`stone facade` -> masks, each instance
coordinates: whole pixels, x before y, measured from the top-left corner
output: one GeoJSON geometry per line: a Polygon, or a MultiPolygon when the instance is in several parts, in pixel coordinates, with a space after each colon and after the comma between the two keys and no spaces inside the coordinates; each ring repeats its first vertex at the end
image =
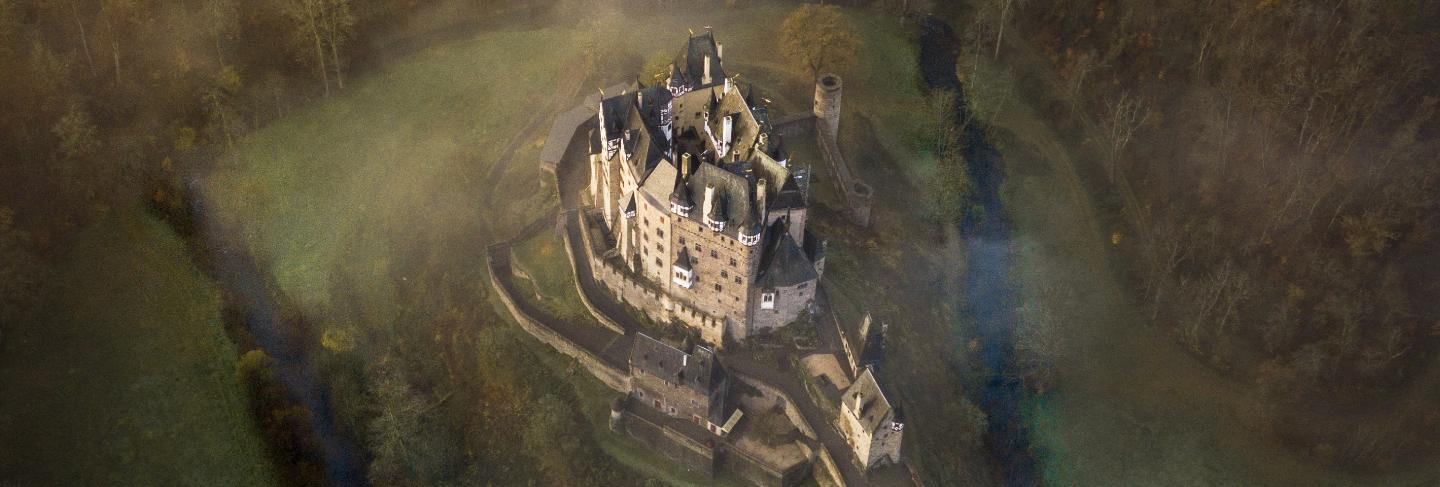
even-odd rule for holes
{"type": "Polygon", "coordinates": [[[842,84],[840,78],[834,74],[824,74],[817,79],[814,104],[814,114],[817,119],[817,127],[819,131],[831,137],[837,136],[840,119],[842,84]]]}
{"type": "MultiPolygon", "coordinates": [[[[661,296],[658,308],[621,297],[653,317],[672,318],[696,328],[703,341],[718,346],[790,323],[813,305],[814,290],[823,271],[824,243],[807,231],[808,176],[789,167],[789,157],[770,122],[768,110],[755,102],[752,90],[725,76],[722,52],[710,33],[691,37],[671,67],[671,75],[661,86],[647,87],[637,83],[619,95],[600,99],[597,109],[597,130],[592,141],[590,196],[603,217],[605,254],[614,255],[627,271],[596,275],[603,279],[627,273],[647,282],[661,296]]],[[[629,285],[606,282],[613,290],[629,285]]]]}
{"type": "Polygon", "coordinates": [[[887,465],[896,464],[900,461],[900,450],[903,431],[903,425],[896,410],[882,391],[874,376],[872,368],[866,368],[855,381],[842,395],[840,412],[836,420],[841,431],[850,445],[861,468],[866,469],[887,465]]]}
{"type": "Polygon", "coordinates": [[[698,345],[686,345],[684,351],[641,333],[636,336],[629,362],[631,375],[631,392],[634,400],[668,416],[690,421],[696,426],[716,434],[724,434],[726,416],[725,403],[728,391],[728,379],[713,350],[698,345]]]}

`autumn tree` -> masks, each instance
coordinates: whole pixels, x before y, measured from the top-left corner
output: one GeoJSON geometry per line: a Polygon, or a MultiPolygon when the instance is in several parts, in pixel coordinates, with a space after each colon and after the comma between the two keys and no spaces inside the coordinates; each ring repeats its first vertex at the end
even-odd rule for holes
{"type": "Polygon", "coordinates": [[[339,53],[341,44],[348,40],[356,21],[350,6],[350,0],[282,0],[282,10],[294,23],[294,39],[295,45],[311,51],[314,56],[310,59],[321,76],[325,95],[330,96],[330,76],[332,69],[336,75],[337,87],[343,89],[343,79],[339,53]]]}
{"type": "Polygon", "coordinates": [[[659,83],[668,78],[670,74],[669,70],[672,63],[673,53],[663,50],[658,50],[647,56],[639,75],[641,80],[659,83]]]}
{"type": "Polygon", "coordinates": [[[370,392],[374,406],[374,415],[367,425],[367,432],[374,457],[368,471],[371,482],[377,485],[432,484],[458,454],[451,445],[449,434],[444,428],[437,428],[437,421],[432,412],[441,401],[431,399],[415,390],[395,366],[383,366],[371,372],[370,392]]]}
{"type": "Polygon", "coordinates": [[[781,29],[781,46],[787,56],[814,77],[823,71],[840,71],[852,65],[856,56],[859,40],[851,25],[838,6],[807,4],[794,9],[784,20],[781,29]]]}

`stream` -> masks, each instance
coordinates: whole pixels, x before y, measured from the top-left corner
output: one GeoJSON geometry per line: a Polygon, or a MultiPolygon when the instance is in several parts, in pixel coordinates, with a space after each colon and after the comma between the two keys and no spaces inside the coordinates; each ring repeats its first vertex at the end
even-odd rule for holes
{"type": "Polygon", "coordinates": [[[238,243],[238,239],[211,216],[206,210],[204,191],[198,181],[190,181],[189,188],[190,202],[188,215],[196,230],[193,243],[199,249],[196,257],[206,262],[209,273],[220,288],[230,295],[244,310],[244,326],[253,339],[253,344],[274,359],[273,373],[291,401],[310,412],[312,432],[301,432],[300,437],[314,436],[321,444],[326,477],[331,486],[367,485],[363,450],[338,431],[327,388],[320,379],[316,365],[310,358],[305,344],[296,342],[296,334],[283,332],[280,307],[259,264],[248,250],[238,243]]]}
{"type": "MultiPolygon", "coordinates": [[[[1001,155],[989,142],[978,124],[969,124],[959,136],[971,179],[975,183],[977,203],[983,208],[982,214],[965,218],[959,225],[967,248],[968,269],[963,287],[968,306],[978,325],[981,359],[989,372],[982,389],[970,395],[987,414],[993,460],[999,468],[1006,486],[1028,486],[1041,484],[1037,461],[1030,448],[1029,431],[1022,418],[1021,407],[1027,392],[1016,368],[1013,330],[1016,323],[1016,286],[1011,280],[1010,271],[1012,259],[1011,224],[1000,197],[1000,188],[1005,176],[1001,155]]],[[[963,119],[967,109],[966,96],[954,70],[959,48],[953,29],[947,23],[933,17],[921,19],[919,42],[919,62],[924,85],[931,90],[949,90],[955,93],[955,111],[957,119],[963,119]]]]}

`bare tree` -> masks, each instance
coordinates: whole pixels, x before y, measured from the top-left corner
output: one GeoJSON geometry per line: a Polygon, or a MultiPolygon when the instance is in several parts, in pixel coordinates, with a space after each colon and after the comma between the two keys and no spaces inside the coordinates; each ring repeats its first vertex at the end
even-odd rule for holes
{"type": "Polygon", "coordinates": [[[283,11],[297,23],[295,34],[302,44],[308,44],[313,41],[316,68],[321,76],[325,97],[330,95],[330,84],[324,43],[322,37],[324,23],[323,14],[328,0],[282,0],[283,11]]]}
{"type": "Polygon", "coordinates": [[[1010,14],[1015,0],[994,0],[994,7],[998,10],[997,27],[997,31],[992,58],[997,59],[1002,42],[1006,25],[1009,21],[1010,14]]]}
{"type": "Polygon", "coordinates": [[[321,36],[329,48],[331,56],[331,63],[339,89],[344,90],[344,84],[343,67],[339,53],[341,45],[349,39],[356,21],[350,6],[350,0],[326,0],[321,25],[321,36]]]}
{"type": "Polygon", "coordinates": [[[1119,162],[1124,151],[1131,143],[1137,130],[1146,123],[1150,115],[1150,111],[1144,100],[1123,91],[1117,98],[1107,103],[1106,111],[1101,119],[1102,136],[1104,137],[1107,173],[1112,183],[1116,178],[1119,171],[1119,162]]]}

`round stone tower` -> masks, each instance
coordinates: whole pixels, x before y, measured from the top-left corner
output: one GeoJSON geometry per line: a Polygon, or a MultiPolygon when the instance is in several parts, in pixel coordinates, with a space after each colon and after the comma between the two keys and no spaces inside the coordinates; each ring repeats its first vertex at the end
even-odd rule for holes
{"type": "Polygon", "coordinates": [[[814,103],[814,113],[817,118],[817,130],[827,131],[828,136],[835,137],[838,133],[838,126],[840,119],[842,82],[838,75],[831,73],[821,75],[817,80],[814,103]]]}

